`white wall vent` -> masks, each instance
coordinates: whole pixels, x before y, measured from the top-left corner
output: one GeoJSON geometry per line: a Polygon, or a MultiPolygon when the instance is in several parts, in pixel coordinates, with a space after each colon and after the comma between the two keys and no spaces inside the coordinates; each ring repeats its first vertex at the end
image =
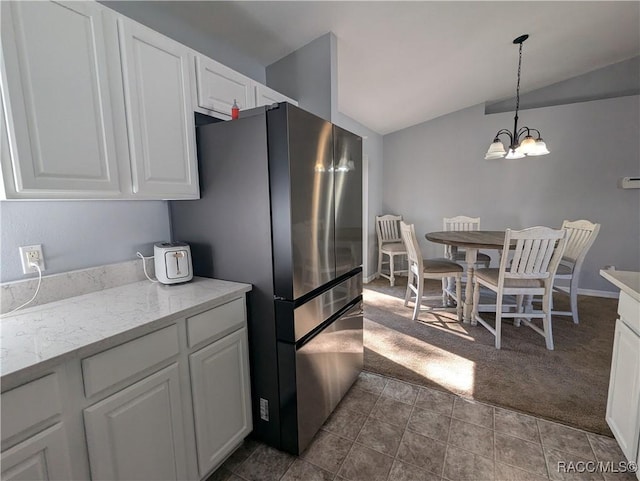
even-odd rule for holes
{"type": "Polygon", "coordinates": [[[619,186],[623,189],[636,189],[640,188],[640,177],[624,177],[620,179],[619,186]]]}

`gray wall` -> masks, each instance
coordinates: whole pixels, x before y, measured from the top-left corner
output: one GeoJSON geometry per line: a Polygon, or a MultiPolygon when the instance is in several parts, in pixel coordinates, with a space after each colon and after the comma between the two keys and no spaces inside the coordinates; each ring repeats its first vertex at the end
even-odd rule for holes
{"type": "Polygon", "coordinates": [[[5,282],[25,278],[21,269],[18,246],[34,244],[42,244],[46,267],[45,275],[134,259],[138,249],[145,255],[152,255],[151,243],[170,239],[167,203],[163,201],[60,201],[53,202],[32,201],[2,201],[0,205],[1,243],[0,258],[1,262],[0,281],[5,282]]]}
{"type": "Polygon", "coordinates": [[[298,101],[300,107],[331,122],[332,116],[332,60],[334,53],[336,40],[334,34],[327,33],[274,63],[266,67],[266,83],[272,88],[298,101]]]}
{"type": "Polygon", "coordinates": [[[175,8],[176,2],[160,1],[108,1],[102,0],[99,2],[111,9],[169,37],[261,83],[265,83],[265,68],[254,59],[247,56],[237,50],[231,45],[216,37],[215,32],[204,32],[190,25],[178,16],[171,14],[171,8],[175,8]]]}
{"type": "Polygon", "coordinates": [[[386,212],[401,214],[416,227],[424,255],[441,256],[442,246],[427,242],[423,236],[427,231],[442,230],[442,217],[457,215],[480,216],[485,229],[522,228],[537,225],[560,226],[564,219],[588,219],[602,224],[601,231],[584,264],[580,288],[613,291],[614,287],[599,276],[598,270],[606,265],[616,265],[618,269],[640,270],[640,190],[623,190],[617,187],[617,180],[624,176],[637,176],[640,172],[640,149],[638,139],[640,112],[640,96],[625,97],[528,110],[521,115],[521,124],[540,129],[551,151],[550,155],[514,160],[484,160],[484,155],[497,129],[512,127],[513,113],[484,115],[484,105],[478,105],[384,136],[384,184],[383,207],[386,212]]]}

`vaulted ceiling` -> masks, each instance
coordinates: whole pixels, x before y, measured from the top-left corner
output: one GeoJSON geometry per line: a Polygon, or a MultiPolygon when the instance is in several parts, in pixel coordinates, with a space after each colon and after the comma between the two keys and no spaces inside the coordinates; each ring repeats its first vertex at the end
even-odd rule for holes
{"type": "Polygon", "coordinates": [[[462,2],[410,1],[351,2],[333,1],[265,1],[191,2],[160,2],[164,9],[200,30],[234,46],[237,50],[266,66],[328,32],[333,32],[338,38],[338,107],[340,111],[381,134],[389,133],[479,103],[511,97],[515,91],[518,49],[511,41],[526,32],[531,37],[524,43],[521,91],[526,92],[640,55],[640,1],[563,2],[489,1],[462,2]]]}

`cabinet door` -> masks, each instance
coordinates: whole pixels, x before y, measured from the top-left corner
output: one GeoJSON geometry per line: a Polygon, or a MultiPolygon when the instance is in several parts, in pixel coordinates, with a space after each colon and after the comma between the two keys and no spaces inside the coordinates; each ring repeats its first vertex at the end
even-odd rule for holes
{"type": "Polygon", "coordinates": [[[190,92],[189,52],[186,47],[137,23],[121,18],[118,22],[122,61],[130,155],[132,165],[133,191],[141,197],[169,199],[188,198],[198,198],[199,192],[195,143],[195,124],[190,92]]]}
{"type": "Polygon", "coordinates": [[[69,451],[63,425],[59,423],[49,428],[2,453],[1,459],[2,469],[2,481],[68,480],[72,479],[69,451]]]}
{"type": "Polygon", "coordinates": [[[168,367],[84,410],[84,417],[92,480],[183,480],[187,478],[184,434],[177,363],[168,367]]]}
{"type": "Polygon", "coordinates": [[[201,478],[225,458],[252,429],[247,343],[247,330],[243,328],[196,352],[190,356],[190,364],[199,471],[201,478]]]}
{"type": "Polygon", "coordinates": [[[199,107],[216,112],[218,117],[231,119],[231,109],[235,99],[240,109],[255,107],[255,101],[251,79],[221,64],[203,56],[196,56],[196,65],[197,95],[199,107]]]}
{"type": "Polygon", "coordinates": [[[298,102],[270,88],[260,84],[255,83],[256,106],[270,105],[274,103],[284,102],[285,101],[297,106],[298,102]]]}
{"type": "Polygon", "coordinates": [[[631,461],[635,461],[639,442],[640,426],[639,410],[640,402],[640,337],[633,332],[625,323],[618,319],[616,323],[608,397],[606,419],[625,456],[631,461]]]}
{"type": "Polygon", "coordinates": [[[7,124],[10,156],[4,150],[1,161],[7,198],[107,198],[120,196],[109,84],[106,69],[105,37],[103,29],[101,7],[94,2],[1,2],[1,27],[3,61],[1,88],[7,124]]]}

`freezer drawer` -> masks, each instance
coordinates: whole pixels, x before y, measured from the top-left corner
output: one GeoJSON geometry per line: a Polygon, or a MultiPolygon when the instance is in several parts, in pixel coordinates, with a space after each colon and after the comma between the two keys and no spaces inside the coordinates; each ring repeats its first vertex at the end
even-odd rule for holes
{"type": "Polygon", "coordinates": [[[275,300],[276,311],[277,333],[278,340],[297,343],[341,309],[362,294],[362,274],[361,269],[356,269],[351,276],[327,290],[296,307],[296,303],[292,301],[275,300]]]}
{"type": "Polygon", "coordinates": [[[303,451],[355,381],[363,367],[363,318],[362,303],[360,299],[357,303],[295,352],[297,413],[298,453],[303,451]]]}

